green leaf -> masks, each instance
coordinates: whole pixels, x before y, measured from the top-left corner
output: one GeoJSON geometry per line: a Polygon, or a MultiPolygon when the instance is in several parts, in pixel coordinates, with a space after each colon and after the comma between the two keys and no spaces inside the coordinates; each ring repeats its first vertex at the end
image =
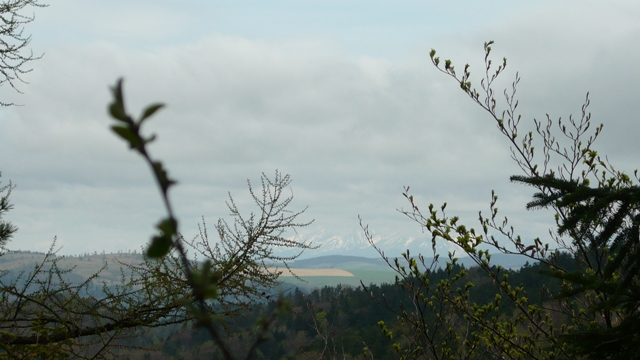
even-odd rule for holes
{"type": "Polygon", "coordinates": [[[218,297],[218,292],[217,287],[213,284],[205,284],[205,288],[203,294],[203,298],[208,300],[213,299],[217,299],[218,297]]]}
{"type": "Polygon", "coordinates": [[[110,127],[115,133],[129,143],[129,144],[131,148],[135,148],[139,146],[140,142],[140,140],[130,128],[125,126],[114,125],[110,127]]]}
{"type": "Polygon", "coordinates": [[[161,103],[157,103],[149,106],[144,110],[140,118],[139,122],[142,123],[142,121],[146,119],[152,115],[161,108],[165,106],[165,105],[161,103]]]}
{"type": "Polygon", "coordinates": [[[220,276],[217,272],[213,271],[212,263],[211,260],[206,260],[202,265],[202,267],[200,268],[193,269],[192,277],[194,285],[194,291],[200,296],[204,299],[214,299],[218,297],[218,292],[216,284],[220,278],[220,276]]]}
{"type": "Polygon", "coordinates": [[[145,139],[143,139],[145,145],[146,144],[152,142],[156,139],[156,135],[154,134],[152,134],[152,135],[145,139]]]}
{"type": "Polygon", "coordinates": [[[150,258],[161,258],[168,254],[173,244],[170,238],[165,236],[154,236],[151,244],[147,250],[147,254],[146,255],[150,258]]]}
{"type": "Polygon", "coordinates": [[[157,228],[166,236],[170,238],[172,236],[177,234],[177,227],[178,225],[176,220],[171,218],[167,218],[158,223],[157,228]]]}
{"type": "Polygon", "coordinates": [[[116,119],[122,121],[127,122],[128,118],[125,112],[124,107],[122,103],[114,102],[109,106],[109,111],[111,116],[116,119]]]}
{"type": "Polygon", "coordinates": [[[115,86],[111,88],[114,100],[113,101],[109,108],[109,111],[112,117],[121,121],[130,122],[130,120],[126,114],[123,97],[122,85],[123,79],[119,78],[117,81],[115,86]]]}
{"type": "Polygon", "coordinates": [[[177,183],[173,180],[169,179],[167,172],[160,161],[154,161],[152,164],[154,171],[154,172],[162,187],[165,192],[171,185],[177,183]]]}

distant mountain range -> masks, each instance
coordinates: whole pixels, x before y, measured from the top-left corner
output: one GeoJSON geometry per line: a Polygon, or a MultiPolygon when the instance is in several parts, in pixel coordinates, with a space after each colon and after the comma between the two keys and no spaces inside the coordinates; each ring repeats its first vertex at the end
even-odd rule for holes
{"type": "MultiPolygon", "coordinates": [[[[362,231],[355,232],[347,235],[339,235],[331,234],[325,230],[321,230],[302,236],[293,237],[299,241],[305,241],[314,245],[320,245],[319,249],[308,250],[304,252],[301,258],[308,258],[329,255],[343,255],[376,258],[380,257],[380,255],[367,240],[362,231]]],[[[408,250],[414,255],[422,254],[426,257],[433,257],[432,243],[430,236],[417,237],[405,236],[399,234],[379,235],[374,233],[372,239],[376,246],[381,250],[389,257],[399,257],[408,250]]],[[[442,256],[446,256],[451,251],[456,251],[456,254],[462,254],[460,250],[452,244],[441,241],[436,244],[436,252],[442,256]]],[[[278,255],[289,256],[298,253],[287,248],[276,248],[275,251],[278,255]]]]}
{"type": "MultiPolygon", "coordinates": [[[[324,255],[311,258],[298,259],[289,263],[290,268],[298,269],[298,273],[303,274],[299,269],[325,269],[342,270],[352,273],[351,277],[326,275],[318,276],[302,276],[303,280],[285,276],[281,279],[286,283],[285,288],[293,288],[297,287],[308,291],[325,286],[335,286],[339,284],[355,287],[359,287],[361,281],[366,284],[393,283],[396,274],[380,255],[374,252],[374,256],[370,257],[347,255],[324,255]]],[[[80,283],[101,269],[100,277],[95,280],[97,284],[104,283],[108,285],[118,284],[122,275],[118,261],[133,264],[142,262],[142,255],[138,253],[119,253],[117,254],[105,254],[70,256],[60,256],[59,265],[64,269],[74,269],[70,272],[65,274],[65,279],[71,283],[80,283]],[[105,262],[110,265],[104,268],[105,262]]],[[[8,282],[17,279],[18,274],[22,271],[28,272],[33,270],[35,264],[41,262],[45,255],[41,253],[23,252],[18,251],[7,253],[0,257],[0,271],[7,271],[3,276],[3,280],[8,282]]],[[[522,256],[494,254],[491,263],[513,269],[522,267],[528,259],[522,256]]],[[[469,258],[459,258],[459,263],[463,264],[468,267],[472,267],[476,264],[469,258]]],[[[438,265],[444,267],[449,258],[442,255],[438,265]]],[[[101,286],[94,286],[92,291],[99,295],[101,286]]],[[[429,265],[433,258],[429,257],[424,260],[429,265]]],[[[400,260],[400,265],[406,265],[406,261],[400,260]]],[[[273,264],[282,269],[282,264],[273,264]]],[[[392,263],[394,256],[389,256],[392,263]]]]}
{"type": "MultiPolygon", "coordinates": [[[[339,269],[353,272],[357,278],[366,278],[367,282],[393,281],[393,271],[369,242],[362,232],[356,232],[348,236],[337,236],[321,230],[296,239],[321,246],[317,249],[306,250],[297,260],[288,263],[291,267],[302,269],[339,269]]],[[[121,254],[104,254],[72,256],[66,257],[62,263],[69,267],[75,267],[72,275],[78,280],[85,279],[100,269],[106,260],[111,265],[102,271],[100,281],[117,282],[120,276],[119,267],[115,259],[131,263],[139,262],[142,258],[140,254],[123,253],[121,254]]],[[[410,237],[394,234],[387,236],[373,234],[373,243],[393,262],[393,258],[401,258],[409,249],[411,257],[416,257],[421,253],[426,259],[429,264],[434,255],[430,236],[410,237]]],[[[41,261],[45,254],[26,252],[12,252],[0,257],[0,270],[27,271],[31,270],[36,262],[41,261]]],[[[436,251],[440,256],[439,264],[443,267],[448,260],[448,253],[455,251],[460,263],[468,267],[477,265],[462,251],[446,241],[439,241],[436,245],[436,251]]],[[[496,251],[492,251],[492,264],[514,269],[522,267],[529,259],[523,256],[500,254],[496,251]]],[[[275,248],[274,255],[287,256],[297,255],[298,251],[294,252],[287,248],[275,248]]],[[[327,279],[317,279],[317,286],[327,279]]],[[[401,259],[402,266],[407,264],[401,259]]],[[[279,267],[283,265],[273,264],[279,267]]]]}
{"type": "MultiPolygon", "coordinates": [[[[319,248],[305,251],[291,266],[306,268],[328,268],[332,266],[340,269],[341,264],[348,263],[351,269],[372,269],[382,265],[386,266],[381,256],[368,241],[361,231],[348,235],[332,235],[325,230],[315,232],[294,238],[299,241],[305,241],[314,245],[320,245],[319,248]]],[[[429,259],[434,257],[431,236],[414,237],[404,236],[398,234],[384,235],[372,234],[375,245],[390,259],[399,258],[409,250],[411,256],[416,257],[420,254],[429,259]]],[[[466,266],[474,266],[475,264],[460,248],[444,241],[437,241],[436,246],[436,253],[440,255],[440,261],[444,264],[448,258],[448,252],[454,252],[460,263],[466,266]]],[[[496,251],[491,251],[492,257],[492,263],[501,265],[507,268],[519,268],[531,259],[522,256],[501,254],[496,251]]],[[[299,253],[286,248],[275,248],[276,255],[290,256],[299,253]]]]}
{"type": "MultiPolygon", "coordinates": [[[[289,264],[291,267],[307,269],[330,269],[332,268],[345,270],[382,271],[393,271],[380,255],[376,258],[342,255],[326,255],[324,256],[295,260],[289,264]]],[[[495,265],[500,265],[506,268],[515,269],[522,267],[527,262],[531,263],[530,259],[523,256],[514,255],[494,254],[491,258],[491,263],[495,265]]],[[[469,257],[459,258],[459,263],[467,267],[473,267],[477,264],[469,257]]],[[[447,256],[441,256],[439,262],[443,267],[449,260],[447,256]]],[[[425,257],[425,263],[430,264],[433,257],[425,257]]],[[[401,259],[401,265],[406,265],[405,261],[401,259]]],[[[393,257],[389,258],[393,263],[393,257]]]]}

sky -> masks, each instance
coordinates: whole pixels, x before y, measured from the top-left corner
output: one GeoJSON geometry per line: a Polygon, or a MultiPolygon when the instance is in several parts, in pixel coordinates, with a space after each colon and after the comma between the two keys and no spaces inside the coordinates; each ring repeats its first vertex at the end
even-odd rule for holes
{"type": "Polygon", "coordinates": [[[408,206],[401,193],[407,185],[420,205],[448,203],[448,214],[459,215],[466,224],[477,227],[477,211],[487,212],[492,188],[499,196],[499,209],[525,238],[544,237],[554,222],[547,212],[528,212],[523,208],[533,192],[508,180],[520,171],[510,157],[508,140],[499,134],[490,116],[461,92],[457,83],[433,67],[428,56],[432,48],[461,68],[469,62],[473,77],[482,74],[484,41],[494,40],[494,60],[508,59],[508,67],[496,88],[499,95],[519,73],[518,98],[525,128],[535,119],[579,117],[586,94],[590,92],[592,122],[605,125],[595,148],[621,170],[630,172],[637,168],[638,138],[640,38],[640,3],[633,1],[476,1],[454,2],[430,1],[107,1],[57,0],[48,7],[33,10],[37,19],[24,29],[32,35],[31,49],[44,57],[32,63],[18,94],[7,86],[0,88],[1,99],[22,105],[0,109],[0,181],[17,185],[10,197],[15,207],[5,218],[20,228],[9,248],[45,252],[56,238],[60,254],[126,251],[144,247],[164,213],[159,193],[144,162],[108,130],[112,123],[106,111],[112,85],[123,76],[128,111],[136,115],[149,103],[160,102],[168,105],[148,122],[145,131],[159,136],[149,151],[165,162],[171,176],[180,182],[170,194],[186,238],[194,237],[203,218],[211,227],[220,217],[230,219],[225,204],[230,192],[244,214],[253,211],[247,189],[247,178],[259,189],[261,173],[273,176],[276,170],[291,175],[292,211],[307,208],[300,221],[316,220],[297,235],[352,236],[360,231],[358,216],[379,236],[421,236],[421,228],[396,210],[408,206]]]}

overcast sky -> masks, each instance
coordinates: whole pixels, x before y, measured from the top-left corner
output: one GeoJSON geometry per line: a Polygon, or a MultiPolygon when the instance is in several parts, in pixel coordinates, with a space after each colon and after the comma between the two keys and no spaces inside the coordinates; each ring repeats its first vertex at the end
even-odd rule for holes
{"type": "Polygon", "coordinates": [[[224,207],[228,190],[248,212],[247,178],[258,184],[262,172],[272,175],[276,169],[292,176],[293,210],[310,206],[300,220],[316,220],[302,235],[324,231],[328,235],[350,236],[358,231],[358,214],[378,235],[420,236],[420,228],[395,210],[406,205],[401,195],[404,186],[409,185],[420,204],[448,202],[449,214],[461,214],[467,223],[476,227],[478,210],[487,210],[492,188],[500,195],[500,212],[510,217],[525,236],[544,236],[551,223],[547,215],[523,211],[532,191],[507,181],[518,169],[510,159],[508,140],[500,136],[489,116],[462,93],[456,83],[433,67],[427,54],[433,47],[460,67],[470,62],[472,74],[480,75],[484,41],[495,40],[495,60],[507,57],[509,64],[501,86],[508,86],[518,70],[521,79],[518,90],[523,121],[579,115],[586,93],[590,92],[593,122],[606,125],[596,148],[622,170],[636,169],[639,150],[640,76],[640,3],[633,1],[276,1],[106,1],[56,0],[47,8],[35,10],[36,20],[24,30],[32,35],[31,48],[45,57],[33,63],[19,96],[6,86],[0,89],[1,101],[14,101],[24,106],[0,109],[0,168],[3,184],[10,180],[17,185],[11,199],[16,208],[6,217],[20,228],[9,248],[46,251],[56,235],[63,254],[138,249],[148,241],[163,210],[153,179],[141,159],[110,132],[106,107],[111,98],[108,88],[123,76],[129,111],[137,115],[146,104],[161,101],[168,106],[149,122],[146,131],[159,134],[151,153],[163,160],[179,184],[171,193],[185,236],[192,237],[202,216],[210,224],[228,213],[224,207]]]}

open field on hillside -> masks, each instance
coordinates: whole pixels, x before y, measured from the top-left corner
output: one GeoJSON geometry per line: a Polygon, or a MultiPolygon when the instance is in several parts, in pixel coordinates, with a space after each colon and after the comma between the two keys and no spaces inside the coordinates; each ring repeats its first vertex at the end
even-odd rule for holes
{"type": "Polygon", "coordinates": [[[286,283],[296,286],[307,291],[326,286],[330,286],[334,287],[338,285],[357,287],[361,286],[361,281],[366,285],[388,283],[393,283],[395,279],[395,273],[391,271],[349,270],[354,276],[300,276],[301,280],[291,277],[282,278],[281,280],[286,283]]]}
{"type": "Polygon", "coordinates": [[[338,269],[312,269],[294,268],[290,268],[293,274],[286,269],[278,268],[269,268],[269,271],[282,271],[281,277],[294,277],[293,273],[294,274],[300,277],[352,277],[355,275],[349,271],[338,269]]]}

